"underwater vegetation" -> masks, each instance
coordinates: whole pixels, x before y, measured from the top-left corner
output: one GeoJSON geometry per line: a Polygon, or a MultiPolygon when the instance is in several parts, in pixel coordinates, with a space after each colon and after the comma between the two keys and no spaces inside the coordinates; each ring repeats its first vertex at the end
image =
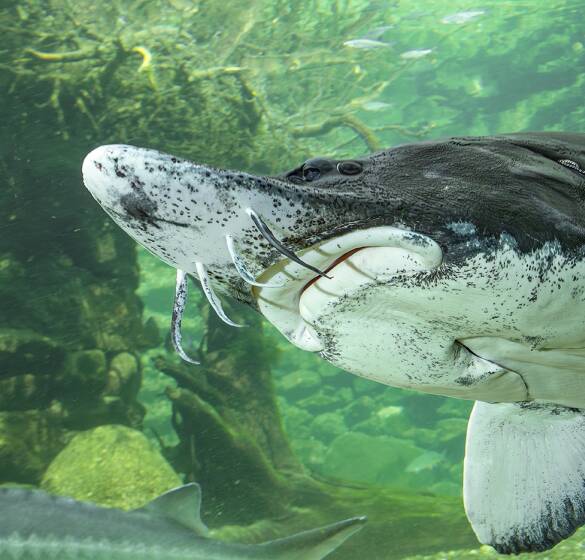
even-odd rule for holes
{"type": "Polygon", "coordinates": [[[349,159],[391,145],[443,136],[529,130],[583,130],[583,42],[579,3],[567,1],[538,2],[380,1],[256,1],[245,3],[162,0],[98,3],[81,0],[21,0],[0,2],[0,78],[2,85],[0,122],[0,481],[40,485],[59,480],[50,490],[110,505],[142,504],[181,481],[200,481],[204,492],[203,517],[224,536],[237,541],[260,542],[356,515],[368,514],[369,525],[330,557],[396,558],[476,545],[458,498],[465,422],[470,405],[383,387],[360,380],[291,347],[250,312],[224,302],[230,316],[251,326],[238,332],[219,324],[201,297],[193,290],[183,326],[187,345],[204,363],[197,369],[180,363],[162,340],[167,335],[174,285],[173,272],[147,255],[137,256],[135,244],[104,215],[81,187],[80,166],[83,156],[98,144],[120,142],[152,147],[208,164],[266,174],[288,169],[317,154],[349,159]],[[123,464],[121,448],[110,441],[75,452],[78,436],[111,424],[144,433],[165,457],[155,468],[167,487],[145,488],[131,483],[140,471],[128,457],[128,477],[115,497],[102,492],[110,463],[98,459],[110,454],[123,464]],[[73,448],[76,475],[55,476],[68,462],[58,457],[73,448]]]}

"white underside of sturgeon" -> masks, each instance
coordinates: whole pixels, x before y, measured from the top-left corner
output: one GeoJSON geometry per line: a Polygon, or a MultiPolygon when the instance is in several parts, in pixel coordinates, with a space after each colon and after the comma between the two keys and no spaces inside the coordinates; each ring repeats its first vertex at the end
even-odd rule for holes
{"type": "Polygon", "coordinates": [[[491,402],[514,402],[536,400],[585,409],[585,300],[580,279],[585,272],[584,262],[567,263],[553,245],[527,257],[520,257],[506,244],[489,261],[478,256],[452,274],[431,276],[441,265],[441,250],[431,239],[399,229],[382,227],[352,233],[323,243],[303,253],[303,258],[317,266],[325,267],[343,254],[360,247],[368,247],[357,251],[330,270],[331,279],[319,278],[303,289],[311,279],[305,270],[290,262],[278,263],[259,277],[264,281],[287,281],[281,289],[261,289],[257,291],[260,310],[292,342],[304,350],[319,351],[331,362],[358,375],[389,385],[412,388],[432,393],[491,402]],[[551,265],[538,272],[538,263],[546,259],[551,265]]]}
{"type": "MultiPolygon", "coordinates": [[[[405,274],[436,268],[441,263],[442,253],[438,245],[426,237],[394,227],[388,226],[355,231],[323,242],[306,251],[300,253],[304,261],[319,269],[327,269],[338,259],[352,251],[358,252],[334,268],[335,272],[332,278],[323,278],[325,288],[329,291],[338,283],[340,270],[345,270],[346,282],[363,285],[373,281],[381,274],[392,275],[399,272],[405,274]],[[370,271],[366,266],[355,266],[355,260],[365,256],[372,266],[370,271]]],[[[260,310],[281,332],[287,339],[300,348],[310,351],[322,351],[325,347],[312,327],[299,312],[300,301],[304,287],[314,279],[314,273],[291,260],[283,260],[264,272],[258,279],[278,287],[255,289],[260,310]]]]}

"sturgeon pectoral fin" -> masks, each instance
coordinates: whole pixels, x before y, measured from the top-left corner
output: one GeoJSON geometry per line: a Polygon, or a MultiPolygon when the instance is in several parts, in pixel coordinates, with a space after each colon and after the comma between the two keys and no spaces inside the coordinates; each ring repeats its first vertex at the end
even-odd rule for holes
{"type": "Polygon", "coordinates": [[[551,548],[585,523],[585,416],[583,411],[554,405],[530,403],[494,404],[476,402],[469,422],[464,469],[464,499],[466,511],[475,532],[481,542],[493,546],[500,553],[514,554],[526,551],[543,551],[551,548]]]}
{"type": "Polygon", "coordinates": [[[200,364],[188,356],[182,347],[181,323],[185,308],[188,294],[188,280],[187,273],[181,270],[177,269],[176,278],[176,288],[171,323],[171,339],[174,347],[182,359],[190,363],[200,364]]]}

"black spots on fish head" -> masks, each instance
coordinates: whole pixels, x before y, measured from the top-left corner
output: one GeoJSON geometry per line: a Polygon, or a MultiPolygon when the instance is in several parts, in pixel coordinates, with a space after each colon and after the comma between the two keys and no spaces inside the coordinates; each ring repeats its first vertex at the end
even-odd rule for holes
{"type": "MultiPolygon", "coordinates": [[[[119,178],[127,178],[131,173],[131,171],[127,165],[120,163],[120,159],[117,157],[113,157],[112,159],[114,174],[119,178]]],[[[134,177],[134,181],[137,186],[141,186],[136,183],[136,181],[140,182],[137,177],[134,177]]],[[[134,186],[131,188],[135,188],[134,186]]]]}
{"type": "Polygon", "coordinates": [[[133,190],[133,192],[123,195],[120,199],[120,204],[122,208],[131,221],[135,221],[142,225],[142,229],[146,229],[146,225],[150,225],[159,228],[155,221],[155,217],[157,209],[157,204],[154,202],[142,192],[133,190]]]}

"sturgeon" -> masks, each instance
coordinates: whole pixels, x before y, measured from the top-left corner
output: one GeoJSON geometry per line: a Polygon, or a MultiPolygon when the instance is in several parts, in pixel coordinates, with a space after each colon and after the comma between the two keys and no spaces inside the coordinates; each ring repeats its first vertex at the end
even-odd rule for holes
{"type": "Polygon", "coordinates": [[[290,537],[256,545],[236,544],[210,539],[199,515],[201,497],[199,485],[192,483],[167,492],[142,508],[129,512],[50,495],[38,490],[12,489],[0,489],[0,557],[4,560],[259,560],[319,560],[324,558],[364,525],[365,517],[348,519],[319,529],[311,530],[290,537]]]}
{"type": "Polygon", "coordinates": [[[85,185],[108,214],[139,243],[179,272],[172,328],[174,345],[185,359],[193,360],[181,347],[180,320],[185,305],[188,275],[198,278],[214,310],[229,323],[215,288],[261,312],[291,343],[357,375],[389,385],[476,401],[468,428],[464,474],[464,500],[467,514],[480,541],[504,553],[546,550],[585,524],[585,135],[555,132],[506,134],[481,137],[457,137],[402,145],[357,159],[313,158],[278,176],[263,176],[217,169],[147,149],[123,145],[102,146],[89,153],[82,166],[85,185]]]}

